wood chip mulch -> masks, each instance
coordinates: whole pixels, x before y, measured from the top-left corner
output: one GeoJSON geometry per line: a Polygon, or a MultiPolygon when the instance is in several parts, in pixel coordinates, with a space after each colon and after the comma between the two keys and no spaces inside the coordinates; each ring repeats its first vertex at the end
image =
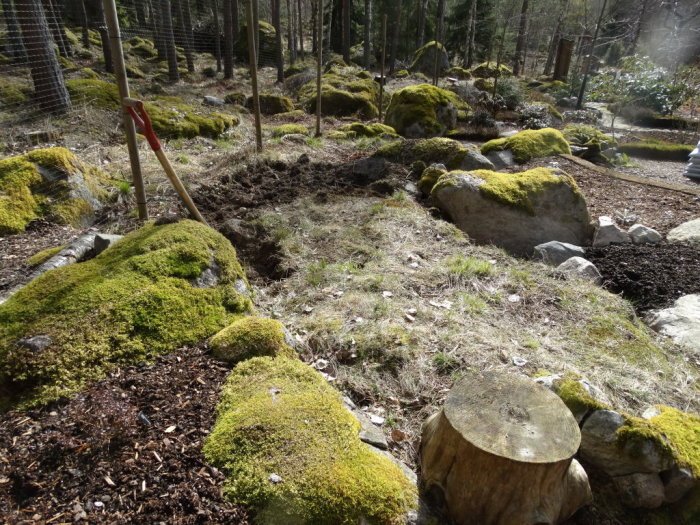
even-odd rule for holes
{"type": "Polygon", "coordinates": [[[203,348],[185,348],[158,359],[152,366],[142,365],[120,370],[67,402],[35,410],[7,413],[0,416],[0,514],[2,523],[108,523],[181,524],[214,523],[245,524],[249,521],[245,510],[225,501],[222,495],[223,474],[207,464],[201,452],[202,443],[212,427],[219,389],[229,371],[206,354],[203,348]]]}

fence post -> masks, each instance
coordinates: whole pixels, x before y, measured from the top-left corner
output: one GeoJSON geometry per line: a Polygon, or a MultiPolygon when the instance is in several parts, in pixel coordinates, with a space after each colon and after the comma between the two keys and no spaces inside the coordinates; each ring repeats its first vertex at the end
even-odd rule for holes
{"type": "Polygon", "coordinates": [[[322,73],[323,51],[323,4],[324,0],[318,0],[319,10],[317,29],[317,83],[316,118],[316,126],[315,137],[321,137],[321,122],[322,100],[322,73]]]}
{"type": "Polygon", "coordinates": [[[115,0],[102,0],[105,19],[109,33],[112,53],[114,72],[120,97],[121,105],[122,120],[126,135],[132,173],[132,180],[134,185],[138,211],[140,220],[148,220],[148,212],[146,204],[146,197],[139,156],[135,125],[123,105],[123,100],[130,97],[129,88],[126,73],[115,0]]]}
{"type": "Polygon", "coordinates": [[[253,109],[255,120],[256,146],[258,151],[262,151],[263,147],[262,141],[261,122],[259,98],[257,72],[257,59],[255,33],[259,33],[259,28],[254,26],[253,0],[247,0],[247,6],[246,10],[249,57],[250,68],[249,68],[252,86],[253,109]]]}

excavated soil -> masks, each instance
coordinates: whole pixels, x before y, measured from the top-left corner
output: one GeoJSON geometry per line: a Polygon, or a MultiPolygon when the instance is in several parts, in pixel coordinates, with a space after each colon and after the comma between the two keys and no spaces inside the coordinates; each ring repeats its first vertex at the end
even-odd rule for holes
{"type": "Polygon", "coordinates": [[[158,360],[151,366],[142,365],[121,370],[65,403],[35,410],[8,413],[0,416],[0,514],[4,523],[159,523],[186,524],[209,523],[246,524],[249,518],[244,510],[225,501],[222,496],[223,474],[205,462],[201,452],[202,443],[212,427],[219,388],[229,370],[209,357],[202,348],[179,350],[158,360]]]}
{"type": "Polygon", "coordinates": [[[586,249],[586,258],[593,262],[602,274],[604,281],[604,287],[613,293],[620,294],[631,302],[639,313],[650,310],[664,308],[672,305],[675,300],[684,295],[700,293],[700,251],[690,246],[682,244],[661,243],[654,245],[616,244],[604,247],[586,249]]]}

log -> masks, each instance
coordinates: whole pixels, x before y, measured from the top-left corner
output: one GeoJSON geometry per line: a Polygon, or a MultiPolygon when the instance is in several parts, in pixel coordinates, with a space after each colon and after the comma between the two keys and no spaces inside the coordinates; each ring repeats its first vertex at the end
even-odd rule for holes
{"type": "Polygon", "coordinates": [[[442,410],[424,423],[421,444],[421,489],[430,500],[438,499],[443,507],[440,511],[456,524],[555,524],[567,519],[579,508],[593,500],[586,473],[573,457],[579,448],[581,437],[576,420],[560,398],[544,387],[525,377],[495,372],[488,372],[481,375],[463,378],[449,393],[442,410]]]}

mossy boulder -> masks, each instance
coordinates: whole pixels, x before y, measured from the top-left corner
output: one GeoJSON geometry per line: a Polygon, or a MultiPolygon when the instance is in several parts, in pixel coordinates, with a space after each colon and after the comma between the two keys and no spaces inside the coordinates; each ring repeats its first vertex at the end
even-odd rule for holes
{"type": "Polygon", "coordinates": [[[431,196],[436,205],[448,215],[458,227],[478,242],[497,245],[516,255],[530,256],[535,246],[553,240],[579,245],[589,245],[592,234],[587,204],[574,180],[562,172],[541,167],[520,173],[501,173],[487,170],[465,171],[452,171],[440,177],[432,190],[431,196]]]}
{"type": "Polygon", "coordinates": [[[128,51],[132,55],[146,59],[154,59],[158,54],[154,44],[152,41],[138,36],[134,36],[129,41],[130,47],[128,51]]]}
{"type": "Polygon", "coordinates": [[[439,136],[456,126],[457,112],[461,109],[470,109],[455,93],[427,84],[420,84],[404,88],[394,93],[386,113],[386,124],[392,126],[400,135],[410,138],[418,138],[439,136]]]}
{"type": "Polygon", "coordinates": [[[310,59],[301,61],[297,61],[292,64],[284,70],[284,77],[286,78],[311,70],[315,70],[316,66],[315,62],[310,59]]]}
{"type": "Polygon", "coordinates": [[[449,69],[449,58],[445,46],[441,43],[434,41],[430,41],[415,52],[412,63],[409,67],[409,71],[414,72],[420,72],[429,76],[433,77],[436,71],[437,65],[437,75],[442,76],[445,70],[449,69]]]}
{"type": "Polygon", "coordinates": [[[213,356],[233,364],[255,357],[261,357],[266,356],[275,357],[280,355],[292,358],[296,357],[296,353],[291,346],[291,342],[282,324],[278,321],[272,319],[253,317],[246,317],[236,321],[213,336],[210,342],[213,356]]]}
{"type": "Polygon", "coordinates": [[[495,87],[495,83],[493,79],[489,78],[477,78],[474,82],[474,87],[483,92],[492,93],[495,87]]]}
{"type": "Polygon", "coordinates": [[[415,162],[420,161],[427,165],[434,163],[444,164],[449,170],[462,169],[493,169],[493,165],[479,153],[476,147],[466,147],[457,141],[442,137],[434,137],[429,139],[413,140],[398,140],[381,147],[375,152],[374,156],[386,158],[394,162],[410,165],[415,162]]]}
{"type": "Polygon", "coordinates": [[[0,234],[11,234],[23,231],[31,221],[40,217],[45,217],[53,222],[81,227],[89,225],[107,197],[107,192],[101,187],[108,183],[108,177],[98,169],[83,163],[71,152],[63,148],[37,149],[23,155],[0,160],[0,234]]]}
{"type": "MultiPolygon", "coordinates": [[[[276,53],[276,32],[274,26],[264,21],[259,21],[258,31],[259,45],[258,63],[261,65],[274,66],[276,53]]],[[[240,28],[240,34],[239,38],[234,44],[234,55],[238,61],[245,63],[249,63],[248,34],[248,29],[247,24],[243,24],[240,28]]]]}
{"type": "Polygon", "coordinates": [[[544,157],[561,154],[571,154],[571,150],[568,142],[561,132],[552,128],[545,128],[540,130],[526,130],[518,133],[510,137],[491,140],[483,145],[481,149],[482,154],[487,155],[494,151],[511,150],[515,161],[522,164],[534,158],[544,157]]]}
{"type": "Polygon", "coordinates": [[[65,84],[73,104],[87,104],[102,109],[107,109],[118,110],[120,106],[120,100],[116,84],[93,78],[82,78],[80,79],[71,79],[66,81],[65,84]]]}
{"type": "Polygon", "coordinates": [[[472,71],[473,76],[477,78],[486,78],[507,77],[512,76],[512,70],[503,64],[497,67],[495,63],[484,62],[473,68],[472,71]]]}
{"type": "Polygon", "coordinates": [[[0,86],[0,104],[3,106],[11,106],[21,104],[29,101],[29,96],[31,93],[31,87],[15,84],[8,84],[0,86]]]}
{"type": "Polygon", "coordinates": [[[472,73],[467,69],[457,66],[456,66],[449,69],[445,72],[445,76],[450,77],[456,78],[460,80],[468,80],[472,78],[472,73]]]}
{"type": "Polygon", "coordinates": [[[0,306],[0,407],[41,405],[80,390],[90,381],[101,379],[116,368],[135,364],[210,336],[251,310],[252,306],[245,292],[247,286],[244,273],[229,242],[219,233],[197,222],[186,220],[178,223],[158,226],[150,223],[125,237],[91,260],[50,271],[33,281],[0,306]]]}
{"type": "Polygon", "coordinates": [[[87,79],[99,80],[100,79],[100,75],[92,69],[90,68],[84,67],[86,68],[81,68],[78,72],[81,76],[82,78],[87,79]]]}
{"type": "Polygon", "coordinates": [[[189,138],[200,136],[216,138],[239,123],[239,117],[219,112],[211,112],[201,107],[196,107],[185,103],[178,97],[160,96],[145,104],[146,109],[150,116],[155,130],[160,138],[189,138]]]}
{"type": "MultiPolygon", "coordinates": [[[[294,105],[291,99],[283,96],[271,94],[260,94],[259,97],[260,112],[264,115],[273,115],[290,112],[294,109],[294,105]]],[[[246,108],[253,109],[253,97],[248,97],[246,101],[246,108]]]]}
{"type": "Polygon", "coordinates": [[[204,455],[210,463],[223,470],[227,477],[225,492],[230,499],[253,510],[259,523],[357,524],[361,522],[391,524],[404,522],[406,512],[415,505],[416,491],[401,470],[388,459],[373,451],[358,439],[360,424],[343,406],[339,395],[317,371],[296,359],[261,357],[240,363],[229,376],[224,386],[214,429],[204,445],[204,455]]]}
{"type": "Polygon", "coordinates": [[[281,137],[287,135],[294,134],[309,135],[309,129],[305,126],[298,124],[283,124],[285,125],[278,126],[272,129],[271,133],[273,137],[281,137]]]}
{"type": "Polygon", "coordinates": [[[436,166],[428,166],[422,173],[417,185],[419,190],[425,195],[429,195],[437,182],[447,171],[436,166]]]}
{"type": "Polygon", "coordinates": [[[395,131],[392,127],[380,123],[368,124],[357,122],[342,126],[337,130],[341,132],[350,132],[354,133],[354,136],[359,137],[373,138],[377,137],[394,138],[398,137],[395,131]]]}
{"type": "MultiPolygon", "coordinates": [[[[379,99],[379,86],[372,78],[371,74],[356,67],[347,67],[335,66],[322,76],[321,103],[322,114],[328,116],[355,116],[362,119],[369,120],[377,117],[379,113],[378,107],[379,99]]],[[[305,111],[312,114],[316,112],[317,89],[315,79],[305,84],[299,91],[299,98],[305,111]]]]}
{"type": "Polygon", "coordinates": [[[231,104],[243,106],[245,103],[247,98],[245,94],[238,92],[232,92],[225,95],[224,100],[227,104],[231,104]]]}

